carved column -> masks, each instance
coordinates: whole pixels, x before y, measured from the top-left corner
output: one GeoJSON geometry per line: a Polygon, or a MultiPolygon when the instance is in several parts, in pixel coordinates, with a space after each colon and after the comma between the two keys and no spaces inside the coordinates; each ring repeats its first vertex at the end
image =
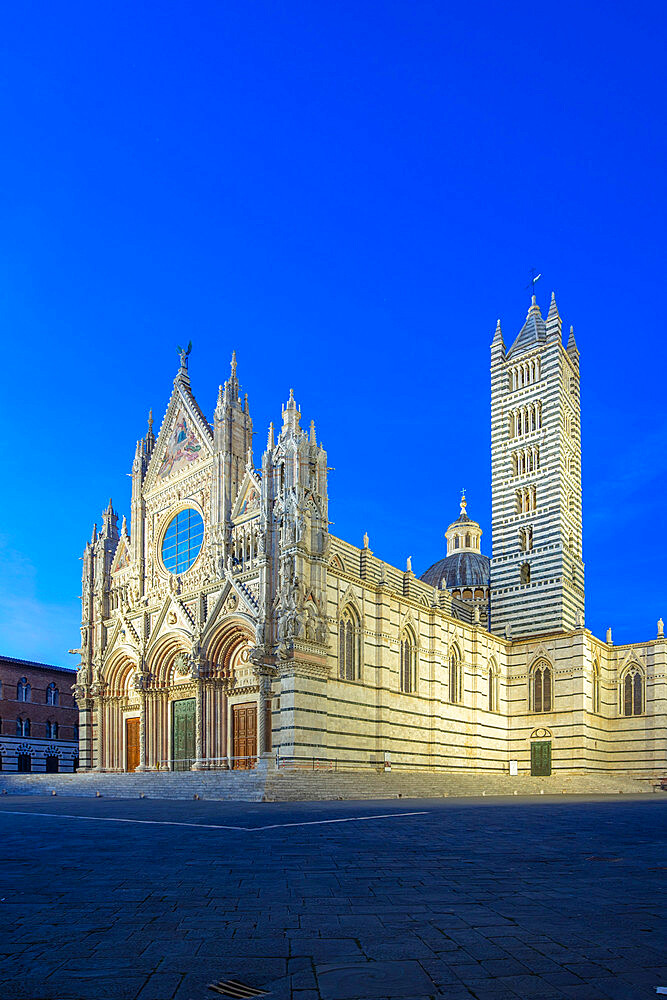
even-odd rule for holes
{"type": "Polygon", "coordinates": [[[105,706],[104,699],[100,694],[97,704],[97,761],[94,769],[100,772],[104,770],[104,716],[105,706]]]}
{"type": "Polygon", "coordinates": [[[191,769],[198,770],[204,769],[205,765],[203,758],[203,700],[204,696],[203,687],[203,680],[199,677],[196,682],[196,698],[195,721],[195,753],[196,757],[191,769]]]}
{"type": "Polygon", "coordinates": [[[267,708],[270,702],[271,694],[271,680],[269,676],[261,675],[259,689],[259,702],[258,709],[259,713],[258,722],[258,752],[261,757],[269,752],[268,745],[266,720],[267,716],[267,708]]]}
{"type": "Polygon", "coordinates": [[[146,723],[146,693],[143,687],[140,691],[140,715],[139,738],[139,764],[136,770],[141,771],[147,770],[146,757],[147,736],[146,723]]]}

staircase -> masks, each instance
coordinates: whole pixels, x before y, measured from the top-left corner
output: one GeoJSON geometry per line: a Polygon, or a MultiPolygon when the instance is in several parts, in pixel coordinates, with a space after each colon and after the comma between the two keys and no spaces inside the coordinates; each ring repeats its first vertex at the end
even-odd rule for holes
{"type": "Polygon", "coordinates": [[[210,773],[198,771],[169,772],[114,773],[34,774],[0,773],[0,794],[23,795],[50,795],[54,790],[57,795],[69,796],[96,797],[97,793],[107,798],[137,798],[143,795],[148,798],[171,799],[192,799],[195,794],[204,799],[257,802],[263,799],[265,790],[266,770],[231,771],[210,773]]]}
{"type": "Polygon", "coordinates": [[[639,794],[654,791],[650,783],[621,774],[611,773],[586,773],[578,775],[565,775],[553,774],[548,777],[512,776],[508,774],[475,772],[467,773],[397,772],[380,773],[356,772],[343,773],[301,771],[285,769],[272,772],[267,776],[266,801],[293,801],[300,800],[410,798],[534,795],[544,794],[595,795],[639,794]]]}
{"type": "Polygon", "coordinates": [[[95,797],[97,793],[107,798],[133,798],[190,799],[197,795],[203,799],[229,801],[288,801],[414,798],[532,795],[608,795],[648,793],[653,791],[652,783],[622,774],[610,773],[554,774],[549,777],[515,776],[500,773],[370,772],[338,772],[289,769],[267,770],[261,761],[256,770],[215,772],[195,771],[182,772],[39,774],[0,773],[0,793],[15,795],[51,795],[95,797]]]}

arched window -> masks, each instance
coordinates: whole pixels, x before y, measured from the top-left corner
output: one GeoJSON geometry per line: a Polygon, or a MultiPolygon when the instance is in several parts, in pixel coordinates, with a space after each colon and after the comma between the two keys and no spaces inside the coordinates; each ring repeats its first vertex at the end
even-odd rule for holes
{"type": "Polygon", "coordinates": [[[400,644],[400,690],[405,693],[415,693],[417,688],[416,677],[416,645],[412,631],[407,627],[402,634],[400,644]]]}
{"type": "Polygon", "coordinates": [[[54,682],[51,682],[46,689],[46,704],[51,705],[57,706],[59,703],[59,691],[54,682]]]}
{"type": "Polygon", "coordinates": [[[30,736],[30,720],[18,717],[16,721],[16,735],[22,737],[26,737],[30,736]]]}
{"type": "Polygon", "coordinates": [[[461,655],[457,646],[454,646],[450,655],[449,666],[449,701],[456,704],[462,702],[462,672],[461,655]]]}
{"type": "Polygon", "coordinates": [[[628,668],[623,677],[621,682],[620,701],[620,707],[621,713],[625,716],[641,715],[644,710],[644,679],[642,671],[636,664],[628,668]]]}
{"type": "Polygon", "coordinates": [[[29,702],[31,699],[31,686],[25,677],[22,677],[17,684],[17,700],[23,702],[29,702]]]}
{"type": "Polygon", "coordinates": [[[74,724],[73,727],[73,738],[76,740],[80,739],[79,738],[79,728],[78,724],[74,724]]]}
{"type": "Polygon", "coordinates": [[[47,720],[46,725],[46,738],[58,738],[58,722],[54,721],[47,720]]]}
{"type": "Polygon", "coordinates": [[[530,675],[530,690],[531,710],[534,712],[550,712],[552,709],[552,671],[549,665],[544,661],[539,661],[533,668],[530,675]]]}
{"type": "Polygon", "coordinates": [[[497,675],[497,670],[494,663],[492,662],[489,667],[488,676],[488,707],[489,711],[497,711],[498,707],[497,684],[498,680],[497,675]]]}
{"type": "Polygon", "coordinates": [[[360,676],[360,630],[358,621],[352,609],[348,605],[342,613],[339,625],[339,675],[341,679],[350,680],[357,680],[360,676]]]}
{"type": "Polygon", "coordinates": [[[593,666],[592,681],[592,712],[598,714],[600,711],[600,671],[598,662],[594,662],[593,666]]]}

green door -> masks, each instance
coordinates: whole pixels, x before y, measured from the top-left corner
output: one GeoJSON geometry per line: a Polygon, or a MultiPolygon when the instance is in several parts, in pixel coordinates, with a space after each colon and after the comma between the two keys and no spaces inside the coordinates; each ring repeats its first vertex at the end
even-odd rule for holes
{"type": "Polygon", "coordinates": [[[173,770],[189,770],[195,758],[195,698],[176,701],[172,703],[172,750],[173,770]]]}
{"type": "Polygon", "coordinates": [[[536,776],[549,776],[551,773],[551,741],[531,742],[531,775],[536,776]]]}

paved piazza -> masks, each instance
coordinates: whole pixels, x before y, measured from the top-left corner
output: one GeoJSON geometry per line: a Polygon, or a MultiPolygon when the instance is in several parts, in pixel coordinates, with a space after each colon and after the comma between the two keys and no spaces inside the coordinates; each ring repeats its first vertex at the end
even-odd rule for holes
{"type": "Polygon", "coordinates": [[[667,797],[641,799],[419,800],[273,804],[20,797],[1,798],[2,863],[0,869],[0,998],[42,1000],[202,1000],[216,996],[206,985],[232,978],[268,991],[275,1000],[369,1000],[444,997],[450,1000],[548,1000],[635,1000],[656,996],[656,986],[667,985],[666,921],[667,797]]]}

